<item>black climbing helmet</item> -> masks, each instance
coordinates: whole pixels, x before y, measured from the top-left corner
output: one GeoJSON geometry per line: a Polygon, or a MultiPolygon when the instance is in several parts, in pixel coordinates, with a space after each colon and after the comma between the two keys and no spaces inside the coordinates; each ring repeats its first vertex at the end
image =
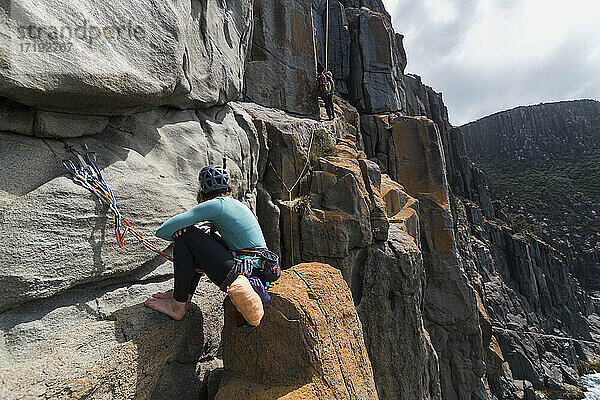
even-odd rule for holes
{"type": "Polygon", "coordinates": [[[231,188],[229,187],[230,180],[229,176],[223,167],[219,165],[208,165],[203,168],[200,172],[198,177],[201,187],[201,191],[206,194],[219,190],[231,188]]]}

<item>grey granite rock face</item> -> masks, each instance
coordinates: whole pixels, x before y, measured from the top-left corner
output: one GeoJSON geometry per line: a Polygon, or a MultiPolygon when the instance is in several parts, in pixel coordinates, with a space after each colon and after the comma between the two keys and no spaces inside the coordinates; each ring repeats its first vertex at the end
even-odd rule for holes
{"type": "MultiPolygon", "coordinates": [[[[406,110],[406,97],[404,91],[403,73],[406,65],[406,55],[402,42],[402,36],[394,33],[390,17],[380,2],[331,1],[329,12],[329,48],[327,62],[328,69],[332,71],[336,82],[336,92],[348,99],[362,113],[373,113],[406,110]]],[[[326,5],[324,1],[313,2],[315,18],[315,30],[317,41],[317,61],[325,68],[326,5]]]]}
{"type": "Polygon", "coordinates": [[[298,114],[318,118],[318,109],[316,85],[317,73],[312,13],[310,1],[302,0],[285,1],[281,0],[255,0],[254,5],[254,29],[251,48],[246,65],[244,84],[244,97],[248,101],[298,114]]]}
{"type": "Polygon", "coordinates": [[[327,23],[326,8],[327,3],[324,1],[313,1],[313,11],[315,31],[317,57],[317,61],[323,68],[327,67],[333,74],[335,80],[336,92],[345,97],[348,97],[348,86],[347,82],[349,78],[351,69],[350,61],[351,41],[349,28],[344,5],[338,1],[329,1],[329,40],[327,64],[325,58],[325,44],[326,36],[325,32],[327,23]]]}
{"type": "Polygon", "coordinates": [[[85,285],[45,300],[34,301],[26,306],[0,314],[0,377],[3,383],[0,394],[3,399],[49,398],[64,399],[76,397],[107,398],[166,399],[177,393],[183,398],[199,397],[206,389],[203,375],[197,373],[218,363],[217,354],[223,322],[222,306],[223,294],[205,278],[199,285],[195,303],[182,322],[174,321],[143,306],[142,302],[154,292],[168,290],[172,285],[169,268],[156,268],[144,267],[129,276],[98,284],[85,285]],[[174,374],[187,385],[176,385],[167,381],[169,392],[161,392],[165,381],[174,374]]]}
{"type": "MultiPolygon", "coordinates": [[[[223,366],[217,355],[223,323],[222,308],[223,293],[205,278],[199,286],[195,305],[182,322],[173,322],[144,307],[142,302],[153,293],[172,289],[172,264],[151,253],[129,236],[122,250],[115,244],[112,215],[87,191],[66,178],[60,158],[70,156],[59,141],[3,132],[0,139],[3,144],[0,194],[2,227],[1,278],[4,291],[0,301],[0,375],[3,382],[0,398],[18,399],[42,396],[57,398],[94,393],[109,398],[166,399],[178,394],[182,399],[214,394],[215,378],[210,372],[223,366]]],[[[131,220],[136,230],[162,249],[168,244],[154,237],[154,231],[165,219],[194,205],[197,188],[197,172],[204,164],[225,160],[238,198],[255,209],[259,144],[249,115],[235,104],[226,106],[194,111],[163,108],[122,118],[112,118],[102,133],[84,138],[90,149],[98,151],[98,162],[105,178],[113,186],[122,214],[131,220]]],[[[83,139],[68,139],[77,148],[83,139]]]]}
{"type": "Polygon", "coordinates": [[[237,99],[242,87],[244,64],[251,34],[252,2],[248,0],[224,3],[212,0],[149,4],[138,0],[128,0],[112,6],[91,1],[63,3],[51,0],[32,3],[25,0],[4,2],[0,14],[0,32],[7,40],[2,41],[0,63],[0,96],[38,109],[81,114],[104,115],[121,115],[135,111],[152,109],[162,105],[206,107],[237,99]]]}
{"type": "MultiPolygon", "coordinates": [[[[97,281],[129,273],[144,264],[155,264],[161,261],[130,237],[124,251],[120,250],[113,238],[112,214],[90,193],[67,178],[61,159],[71,156],[59,141],[49,140],[45,143],[40,139],[12,133],[1,133],[1,140],[5,144],[0,152],[3,167],[0,173],[1,211],[0,280],[7,289],[0,300],[0,309],[5,310],[23,302],[50,296],[80,284],[97,281]]],[[[238,197],[254,207],[256,195],[258,140],[237,123],[249,117],[240,109],[224,106],[203,111],[163,109],[133,115],[111,123],[101,134],[85,139],[90,149],[98,152],[98,162],[105,178],[113,188],[122,214],[133,221],[137,231],[163,250],[169,244],[154,237],[154,231],[167,218],[194,205],[197,188],[197,173],[204,164],[226,160],[238,197]]],[[[73,139],[68,142],[81,150],[82,139],[73,139]]]]}

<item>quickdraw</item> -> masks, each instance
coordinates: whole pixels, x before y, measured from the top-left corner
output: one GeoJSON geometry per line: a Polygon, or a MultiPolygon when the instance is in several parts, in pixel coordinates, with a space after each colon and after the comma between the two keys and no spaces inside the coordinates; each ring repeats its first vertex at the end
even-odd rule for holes
{"type": "Polygon", "coordinates": [[[96,195],[101,201],[107,205],[114,215],[114,225],[116,240],[120,248],[123,248],[125,244],[125,238],[129,232],[143,245],[149,250],[170,261],[173,261],[173,257],[162,251],[152,244],[134,229],[131,224],[126,218],[122,216],[118,208],[116,198],[112,189],[104,179],[96,161],[98,153],[89,151],[87,144],[84,143],[85,155],[83,155],[72,146],[63,142],[64,146],[78,159],[78,165],[69,159],[63,160],[63,165],[69,172],[73,181],[96,195]]]}

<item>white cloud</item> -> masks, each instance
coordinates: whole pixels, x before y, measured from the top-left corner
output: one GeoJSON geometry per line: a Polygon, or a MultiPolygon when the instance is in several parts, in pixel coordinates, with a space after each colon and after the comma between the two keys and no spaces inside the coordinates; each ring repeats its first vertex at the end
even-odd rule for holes
{"type": "Polygon", "coordinates": [[[395,9],[397,2],[397,0],[383,0],[384,5],[387,11],[390,15],[394,15],[395,9]]]}
{"type": "Polygon", "coordinates": [[[449,109],[452,122],[460,124],[493,112],[518,105],[577,98],[600,98],[600,0],[475,0],[424,0],[417,2],[410,0],[390,1],[396,32],[404,33],[409,62],[407,70],[421,75],[426,82],[444,93],[445,102],[449,109]]]}

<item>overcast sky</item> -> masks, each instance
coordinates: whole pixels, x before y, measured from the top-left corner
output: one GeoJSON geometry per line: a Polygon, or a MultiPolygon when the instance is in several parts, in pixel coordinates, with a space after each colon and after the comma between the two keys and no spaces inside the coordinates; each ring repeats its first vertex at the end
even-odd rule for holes
{"type": "Polygon", "coordinates": [[[393,19],[395,31],[405,35],[405,45],[409,60],[406,71],[420,75],[425,83],[442,92],[453,124],[459,125],[489,114],[516,106],[551,101],[584,98],[600,99],[600,0],[383,0],[393,19]]]}

